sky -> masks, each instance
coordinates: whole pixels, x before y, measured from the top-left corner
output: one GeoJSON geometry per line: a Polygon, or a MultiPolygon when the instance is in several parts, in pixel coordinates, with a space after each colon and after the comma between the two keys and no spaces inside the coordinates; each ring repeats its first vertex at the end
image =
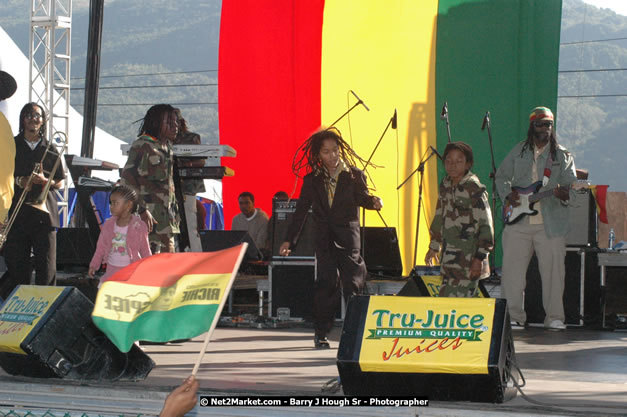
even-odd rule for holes
{"type": "Polygon", "coordinates": [[[607,8],[611,9],[618,14],[622,15],[627,16],[627,0],[583,0],[584,2],[595,6],[601,8],[607,8]]]}

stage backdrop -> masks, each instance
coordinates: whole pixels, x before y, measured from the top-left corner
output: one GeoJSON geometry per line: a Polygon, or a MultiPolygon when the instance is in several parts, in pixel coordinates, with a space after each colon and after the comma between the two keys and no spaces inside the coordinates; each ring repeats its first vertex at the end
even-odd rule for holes
{"type": "MultiPolygon", "coordinates": [[[[422,0],[391,0],[383,2],[356,0],[223,0],[219,60],[219,90],[220,142],[234,147],[239,155],[227,162],[235,171],[235,177],[223,180],[223,197],[226,228],[238,212],[237,197],[244,190],[256,195],[256,204],[270,215],[272,194],[281,189],[297,199],[301,184],[290,170],[296,148],[321,125],[330,125],[358,101],[349,90],[354,91],[370,109],[358,106],[336,125],[364,160],[370,156],[396,108],[399,129],[388,129],[372,159],[381,168],[368,168],[373,192],[385,200],[381,214],[386,223],[397,228],[405,274],[413,267],[420,176],[416,173],[399,191],[396,187],[416,169],[432,144],[442,153],[448,140],[445,126],[439,117],[444,102],[448,102],[452,139],[466,141],[475,149],[475,172],[491,191],[491,160],[487,131],[480,130],[484,113],[490,110],[496,166],[513,145],[525,137],[529,110],[538,105],[556,107],[558,51],[562,0],[422,0]]],[[[438,183],[444,172],[442,164],[434,158],[425,164],[416,264],[422,264],[429,240],[428,226],[435,210],[438,183]]],[[[366,212],[367,226],[384,226],[382,221],[374,212],[366,212]]],[[[497,220],[497,235],[499,247],[501,223],[497,220]]]]}

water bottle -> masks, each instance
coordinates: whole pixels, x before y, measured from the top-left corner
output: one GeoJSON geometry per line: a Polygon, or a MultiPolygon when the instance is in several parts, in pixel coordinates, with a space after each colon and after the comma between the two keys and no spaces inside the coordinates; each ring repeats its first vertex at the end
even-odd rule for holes
{"type": "Polygon", "coordinates": [[[614,248],[615,238],[615,233],[613,228],[611,228],[609,232],[608,245],[608,249],[612,250],[614,248]]]}

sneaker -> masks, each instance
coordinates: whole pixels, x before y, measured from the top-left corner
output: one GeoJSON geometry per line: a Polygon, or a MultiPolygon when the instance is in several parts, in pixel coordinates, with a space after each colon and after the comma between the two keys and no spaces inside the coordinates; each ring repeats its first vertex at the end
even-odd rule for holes
{"type": "Polygon", "coordinates": [[[314,344],[315,348],[320,349],[329,349],[330,345],[326,336],[321,336],[315,335],[314,338],[314,344]]]}
{"type": "Polygon", "coordinates": [[[512,321],[510,322],[512,330],[521,330],[527,328],[527,323],[522,323],[518,321],[512,321]]]}
{"type": "Polygon", "coordinates": [[[566,329],[566,325],[564,324],[562,320],[553,320],[546,328],[549,330],[557,331],[564,330],[566,329]]]}

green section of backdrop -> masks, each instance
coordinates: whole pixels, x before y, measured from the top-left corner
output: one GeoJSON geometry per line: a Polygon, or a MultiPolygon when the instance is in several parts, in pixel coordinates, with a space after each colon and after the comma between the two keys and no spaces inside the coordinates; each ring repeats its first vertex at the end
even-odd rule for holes
{"type": "MultiPolygon", "coordinates": [[[[471,145],[474,153],[474,172],[489,191],[492,201],[492,181],[489,176],[492,169],[488,130],[481,130],[484,115],[489,110],[496,168],[515,144],[526,137],[529,115],[532,108],[540,105],[549,107],[556,112],[558,64],[562,0],[440,0],[438,12],[436,70],[436,102],[440,109],[447,101],[452,141],[461,140],[471,145]]],[[[497,197],[495,235],[497,248],[496,265],[501,266],[501,235],[503,223],[500,218],[501,203],[497,197]]],[[[437,144],[441,154],[448,141],[448,135],[444,121],[437,120],[437,144]]],[[[439,180],[445,173],[443,165],[439,164],[439,180]]]]}

